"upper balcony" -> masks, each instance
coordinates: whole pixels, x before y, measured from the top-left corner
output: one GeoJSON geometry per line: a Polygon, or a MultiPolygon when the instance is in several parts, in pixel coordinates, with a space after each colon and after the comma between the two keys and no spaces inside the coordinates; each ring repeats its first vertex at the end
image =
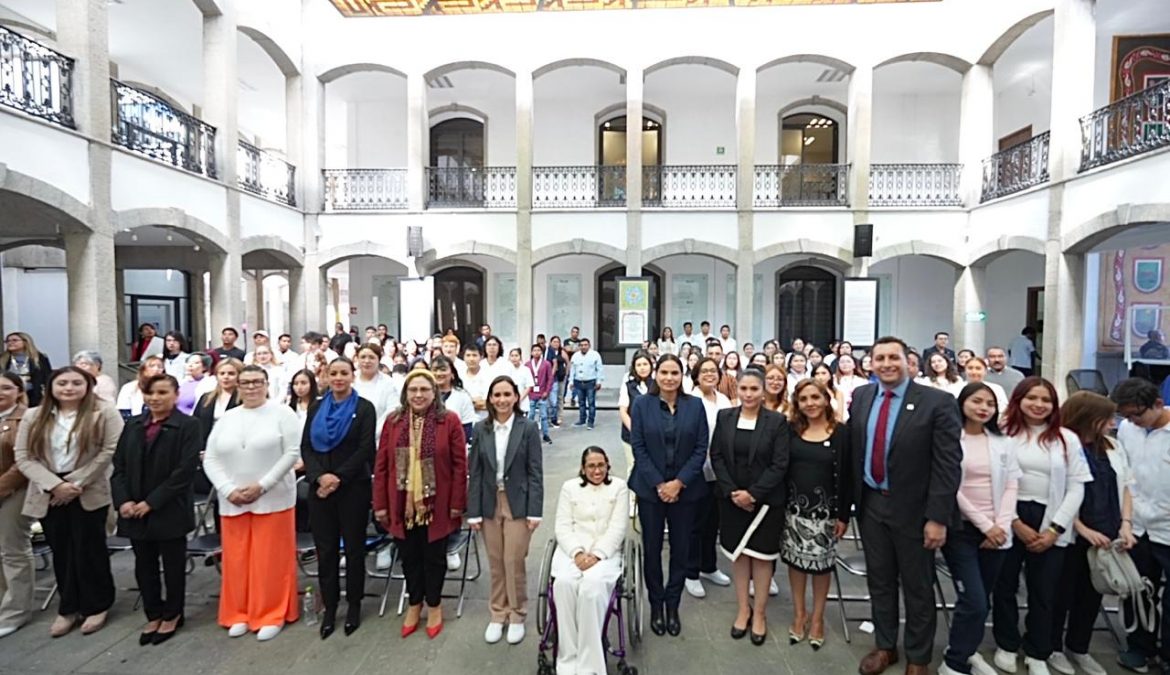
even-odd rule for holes
{"type": "Polygon", "coordinates": [[[1081,172],[1131,157],[1160,148],[1170,146],[1170,79],[1147,88],[1099,109],[1081,119],[1082,139],[1081,172]]]}
{"type": "Polygon", "coordinates": [[[69,128],[75,127],[72,111],[72,76],[74,65],[73,60],[19,34],[0,26],[0,104],[20,110],[26,113],[69,128]]]}

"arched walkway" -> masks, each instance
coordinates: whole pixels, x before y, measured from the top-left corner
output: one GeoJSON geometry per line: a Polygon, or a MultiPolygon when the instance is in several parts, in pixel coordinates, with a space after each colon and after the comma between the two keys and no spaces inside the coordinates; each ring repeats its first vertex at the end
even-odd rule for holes
{"type": "Polygon", "coordinates": [[[1062,250],[1066,253],[1085,253],[1098,244],[1125,230],[1138,225],[1162,222],[1170,222],[1170,203],[1153,203],[1151,204],[1123,204],[1113,210],[1102,213],[1064,234],[1062,238],[1062,250]]]}
{"type": "Polygon", "coordinates": [[[675,255],[703,255],[718,259],[728,263],[734,267],[738,265],[736,250],[726,246],[689,238],[684,240],[657,245],[644,250],[642,254],[643,263],[649,263],[662,258],[675,255]]]}
{"type": "Polygon", "coordinates": [[[243,258],[243,268],[248,269],[270,269],[274,268],[285,269],[304,266],[304,253],[279,236],[254,236],[241,239],[241,251],[243,258]]]}
{"type": "Polygon", "coordinates": [[[848,249],[818,241],[807,239],[799,239],[786,242],[779,242],[757,250],[754,261],[757,265],[777,256],[797,254],[804,255],[823,261],[826,266],[838,270],[847,270],[853,263],[852,253],[848,249]]]}
{"type": "Polygon", "coordinates": [[[471,240],[444,246],[439,249],[429,249],[414,261],[420,275],[429,275],[448,266],[449,262],[467,255],[482,255],[499,259],[511,265],[516,266],[516,255],[515,251],[496,245],[477,242],[471,240]]]}
{"type": "Polygon", "coordinates": [[[967,257],[958,250],[934,243],[918,241],[913,241],[881,248],[875,251],[869,262],[870,266],[895,258],[908,255],[926,256],[938,259],[948,263],[957,269],[961,269],[966,265],[967,257]]]}
{"type": "Polygon", "coordinates": [[[58,225],[79,230],[91,230],[91,209],[75,197],[44,181],[10,169],[4,164],[0,164],[0,236],[27,236],[36,237],[55,236],[59,234],[58,225]]]}
{"type": "Polygon", "coordinates": [[[1005,235],[984,245],[970,253],[968,265],[972,267],[985,266],[1002,256],[1013,251],[1026,251],[1043,257],[1045,253],[1045,242],[1037,238],[1031,237],[1005,235]]]}
{"type": "Polygon", "coordinates": [[[183,209],[173,208],[144,208],[115,212],[113,220],[116,230],[133,230],[138,228],[152,226],[173,229],[191,238],[197,245],[216,253],[226,253],[229,248],[227,237],[221,232],[204,221],[188,214],[183,209]]]}
{"type": "Polygon", "coordinates": [[[619,263],[624,263],[626,256],[626,251],[604,243],[588,241],[579,237],[568,242],[561,242],[536,249],[532,252],[532,265],[535,266],[553,259],[569,255],[593,255],[600,256],[619,263]]]}

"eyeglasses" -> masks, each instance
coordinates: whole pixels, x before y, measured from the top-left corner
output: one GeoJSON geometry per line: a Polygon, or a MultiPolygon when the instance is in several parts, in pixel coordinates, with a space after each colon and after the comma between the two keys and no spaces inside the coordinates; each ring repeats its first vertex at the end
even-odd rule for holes
{"type": "Polygon", "coordinates": [[[248,379],[246,380],[238,380],[237,384],[239,387],[244,388],[261,387],[267,384],[265,380],[261,379],[248,379]]]}
{"type": "Polygon", "coordinates": [[[1125,419],[1129,421],[1134,423],[1150,410],[1150,407],[1144,407],[1137,411],[1136,411],[1120,415],[1125,419]]]}

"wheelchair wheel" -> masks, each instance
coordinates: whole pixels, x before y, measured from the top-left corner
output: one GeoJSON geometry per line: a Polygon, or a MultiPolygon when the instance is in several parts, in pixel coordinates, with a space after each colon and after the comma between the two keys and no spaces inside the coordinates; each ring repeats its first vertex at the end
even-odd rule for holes
{"type": "Polygon", "coordinates": [[[538,634],[543,636],[548,625],[549,617],[549,598],[551,574],[551,566],[556,547],[555,539],[551,539],[546,545],[541,560],[541,565],[538,580],[538,600],[536,608],[536,624],[538,634]]]}
{"type": "Polygon", "coordinates": [[[626,619],[628,637],[631,647],[635,647],[640,644],[643,630],[644,586],[642,578],[643,569],[642,552],[641,546],[635,540],[628,540],[626,544],[623,596],[626,603],[626,619]]]}

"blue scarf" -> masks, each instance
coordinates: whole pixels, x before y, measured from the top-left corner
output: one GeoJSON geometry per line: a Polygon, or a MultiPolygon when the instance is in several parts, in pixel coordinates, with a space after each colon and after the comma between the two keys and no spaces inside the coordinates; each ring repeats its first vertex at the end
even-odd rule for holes
{"type": "Polygon", "coordinates": [[[322,398],[320,406],[312,421],[310,432],[310,438],[313,450],[319,453],[328,453],[338,446],[351,429],[359,398],[357,391],[351,391],[350,396],[340,402],[336,401],[332,393],[328,393],[322,398]]]}

